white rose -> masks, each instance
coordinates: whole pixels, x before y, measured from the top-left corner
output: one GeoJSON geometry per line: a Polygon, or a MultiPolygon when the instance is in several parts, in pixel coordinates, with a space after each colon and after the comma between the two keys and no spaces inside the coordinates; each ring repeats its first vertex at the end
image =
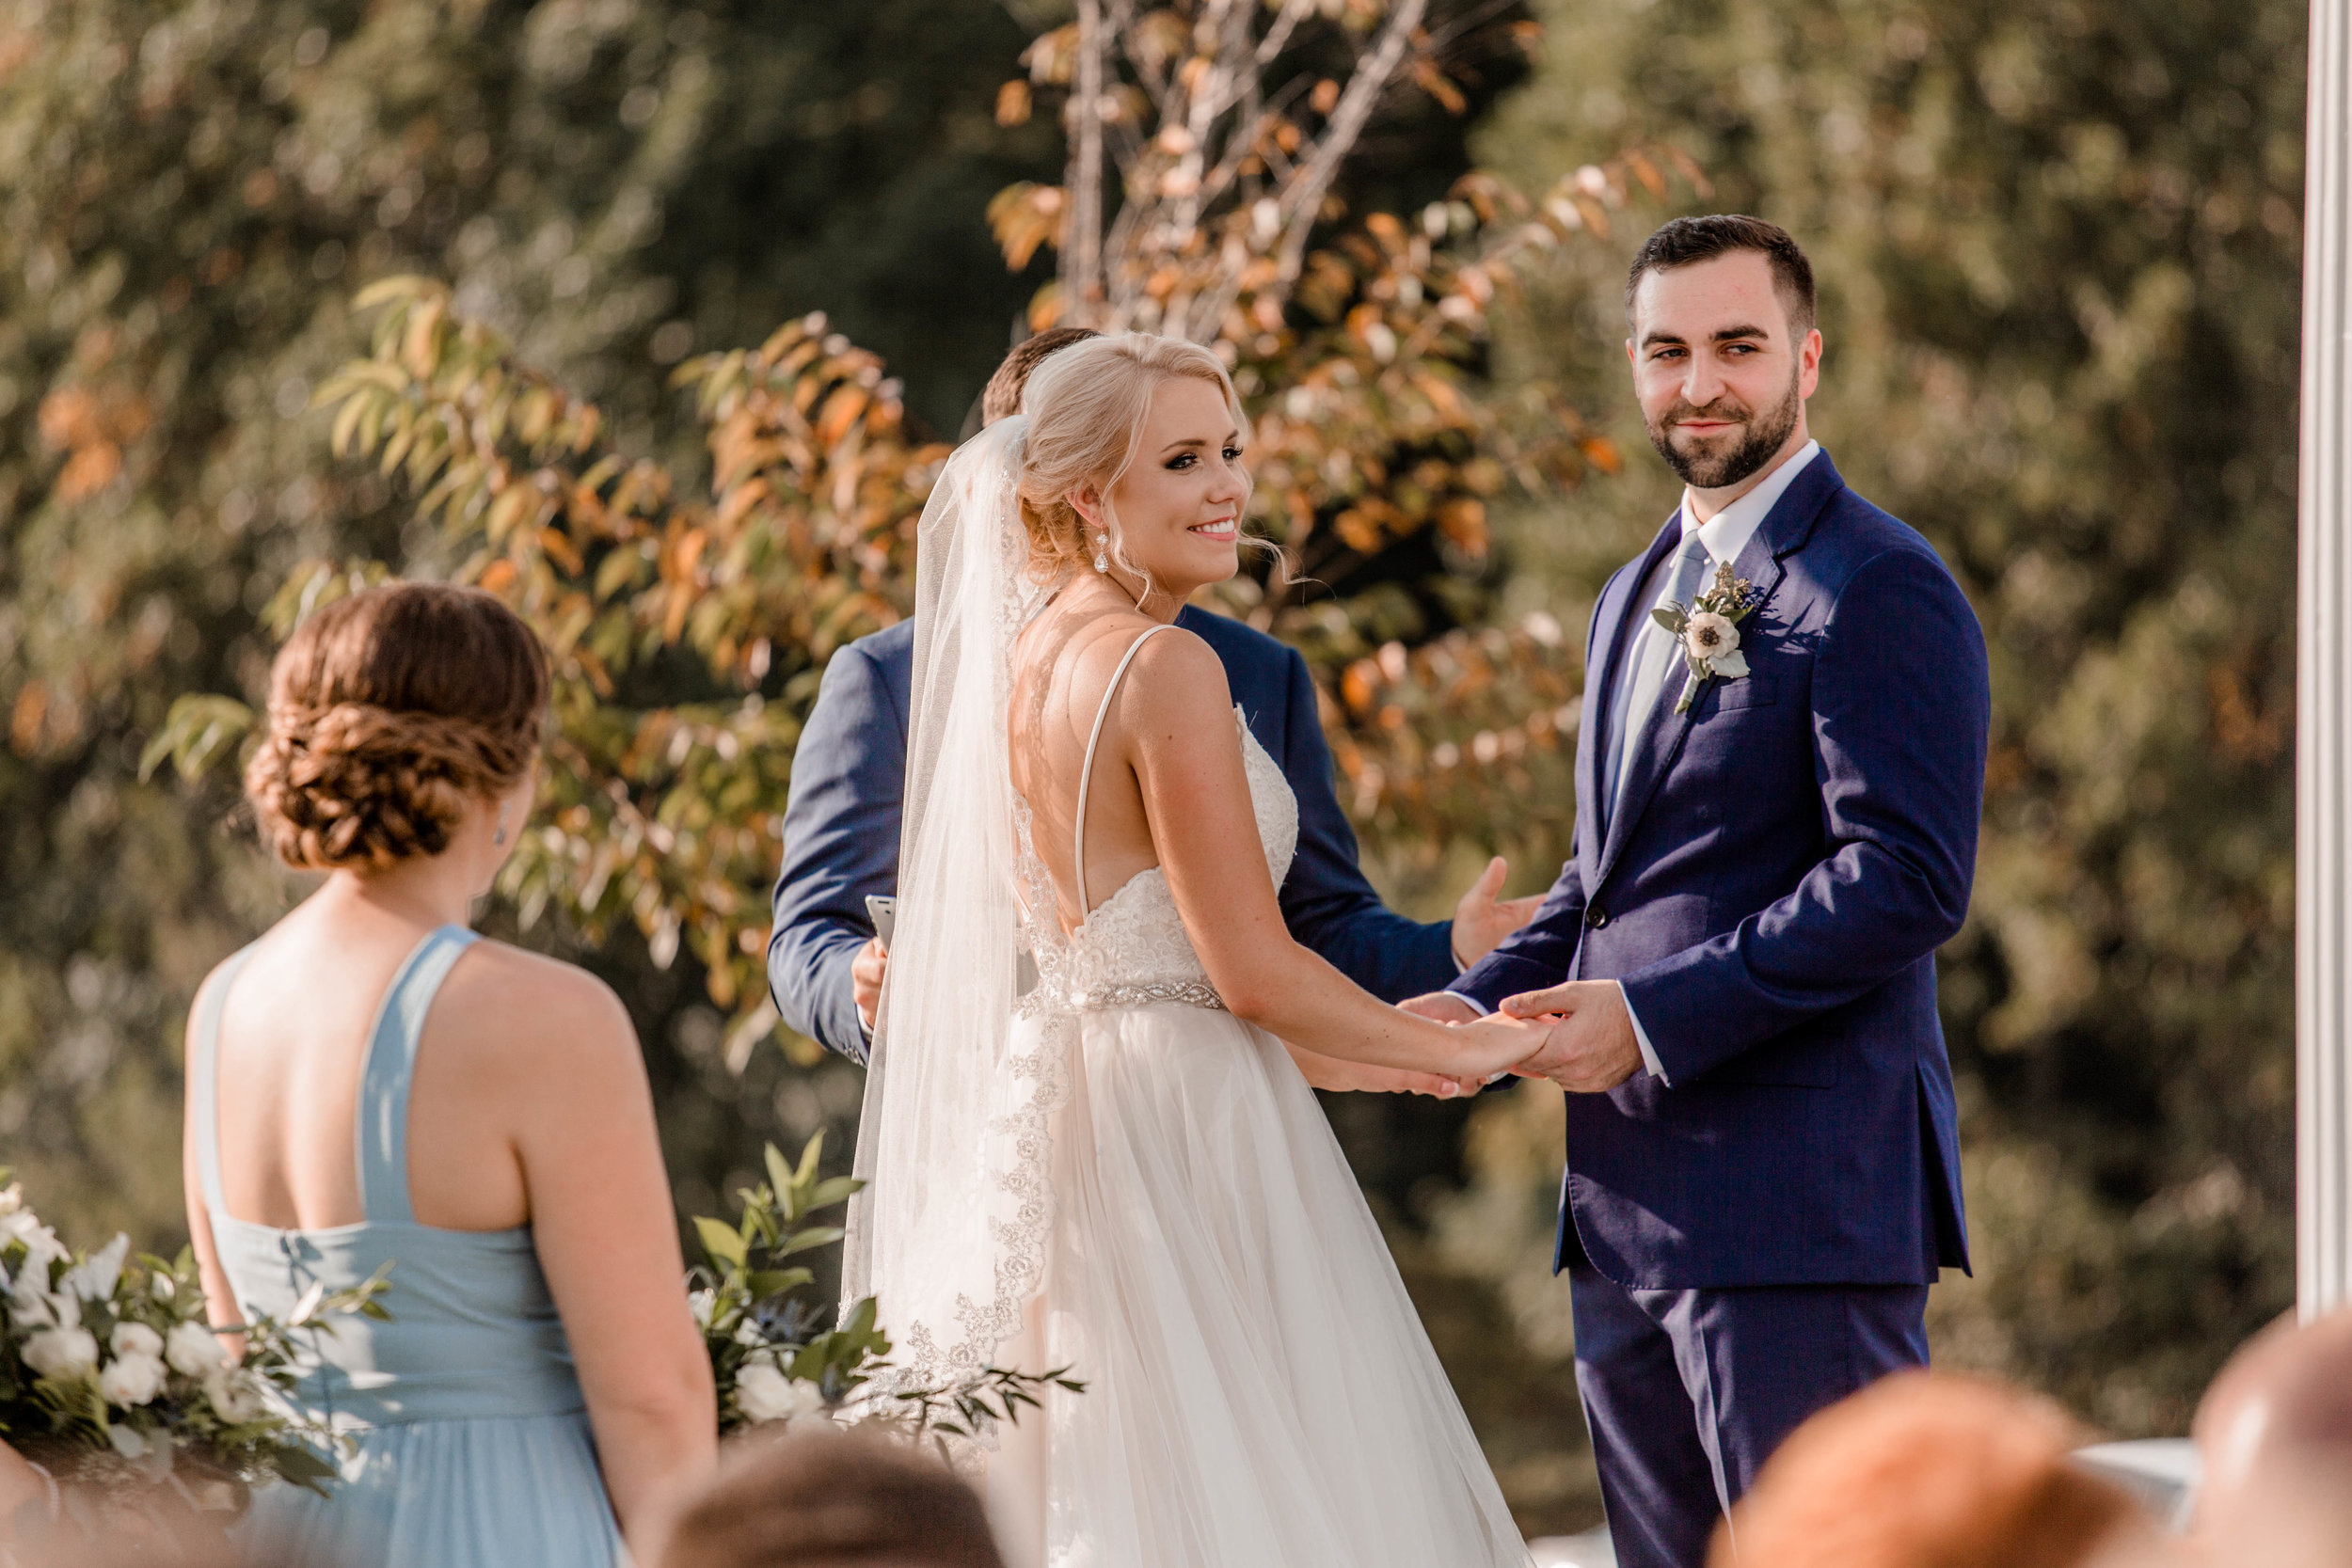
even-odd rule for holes
{"type": "Polygon", "coordinates": [[[164,1340],[152,1328],[135,1322],[125,1322],[118,1324],[110,1337],[109,1347],[117,1356],[130,1355],[159,1359],[164,1354],[164,1340]]]}
{"type": "Polygon", "coordinates": [[[1725,616],[1710,611],[1701,611],[1689,616],[1681,635],[1685,649],[1691,657],[1702,660],[1717,658],[1737,652],[1741,640],[1736,626],[1725,616]]]}
{"type": "Polygon", "coordinates": [[[229,1367],[225,1363],[213,1369],[204,1381],[205,1395],[222,1419],[233,1425],[255,1420],[265,1412],[266,1406],[252,1378],[241,1370],[229,1367]]]}
{"type": "Polygon", "coordinates": [[[204,1378],[220,1370],[227,1362],[226,1353],[215,1332],[204,1323],[191,1320],[176,1324],[167,1338],[166,1354],[170,1366],[190,1378],[204,1378]]]}
{"type": "Polygon", "coordinates": [[[23,1207],[22,1183],[12,1183],[0,1191],[0,1218],[15,1213],[23,1207]]]}
{"type": "Polygon", "coordinates": [[[46,1328],[29,1337],[22,1350],[23,1359],[40,1377],[59,1378],[85,1375],[96,1370],[100,1350],[94,1335],[79,1327],[46,1328]]]}
{"type": "Polygon", "coordinates": [[[153,1354],[132,1354],[118,1355],[100,1374],[99,1388],[109,1402],[127,1408],[147,1404],[163,1390],[167,1374],[165,1363],[153,1354]]]}
{"type": "Polygon", "coordinates": [[[691,1310],[698,1325],[706,1331],[709,1328],[715,1308],[715,1291],[707,1288],[691,1291],[688,1298],[691,1310]]]}
{"type": "Polygon", "coordinates": [[[816,1412],[823,1407],[822,1394],[814,1384],[791,1378],[770,1361],[749,1361],[739,1369],[737,1379],[737,1401],[745,1417],[753,1422],[786,1420],[816,1412]]]}

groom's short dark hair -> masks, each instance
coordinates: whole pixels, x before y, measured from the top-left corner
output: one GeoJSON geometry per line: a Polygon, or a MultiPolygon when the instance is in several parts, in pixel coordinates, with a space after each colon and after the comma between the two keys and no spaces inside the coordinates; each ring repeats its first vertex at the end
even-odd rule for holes
{"type": "Polygon", "coordinates": [[[1649,272],[1682,267],[1741,250],[1761,252],[1769,261],[1794,336],[1801,339],[1816,323],[1816,289],[1813,272],[1805,254],[1788,231],[1765,220],[1738,214],[1676,218],[1650,234],[1635,256],[1627,279],[1625,304],[1629,322],[1641,278],[1649,272]]]}

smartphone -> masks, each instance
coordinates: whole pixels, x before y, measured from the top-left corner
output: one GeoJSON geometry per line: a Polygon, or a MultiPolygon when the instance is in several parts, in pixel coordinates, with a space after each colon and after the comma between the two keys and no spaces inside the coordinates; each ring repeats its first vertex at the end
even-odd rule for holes
{"type": "Polygon", "coordinates": [[[867,913],[885,953],[892,943],[897,901],[895,895],[867,895],[865,901],[867,913]]]}

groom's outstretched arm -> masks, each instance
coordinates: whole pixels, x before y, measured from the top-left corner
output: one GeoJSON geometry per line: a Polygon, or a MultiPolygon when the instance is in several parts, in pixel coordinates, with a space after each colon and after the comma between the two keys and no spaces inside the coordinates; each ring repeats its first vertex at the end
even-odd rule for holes
{"type": "Polygon", "coordinates": [[[1980,816],[1989,721],[1989,675],[1980,626],[1957,584],[1932,554],[1906,546],[1866,561],[1844,587],[1820,634],[1811,684],[1816,768],[1831,852],[1791,892],[1725,933],[1623,977],[1625,994],[1674,1084],[1684,1084],[1817,1014],[1856,998],[1933,952],[1961,929],[1970,895],[1980,816]]]}
{"type": "Polygon", "coordinates": [[[786,1024],[854,1061],[866,1060],[869,1045],[855,1003],[851,968],[859,951],[874,934],[864,898],[896,893],[906,741],[901,704],[880,662],[855,642],[840,650],[826,668],[819,694],[795,749],[784,828],[783,860],[774,896],[774,926],[767,956],[771,993],[786,1024]]]}
{"type": "Polygon", "coordinates": [[[1280,908],[1291,934],[1366,990],[1391,1003],[1436,990],[1452,982],[1458,972],[1451,948],[1451,922],[1418,923],[1390,911],[1359,868],[1357,841],[1333,792],[1331,757],[1324,738],[1313,685],[1303,657],[1288,649],[1283,769],[1293,784],[1299,809],[1299,839],[1294,863],[1280,888],[1280,908]]]}

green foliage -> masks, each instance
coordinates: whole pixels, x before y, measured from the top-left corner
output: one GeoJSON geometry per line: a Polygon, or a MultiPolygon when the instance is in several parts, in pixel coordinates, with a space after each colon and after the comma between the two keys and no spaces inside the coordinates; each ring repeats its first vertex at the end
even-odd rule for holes
{"type": "MultiPolygon", "coordinates": [[[[853,7],[622,0],[487,6],[477,0],[7,0],[0,15],[0,879],[23,894],[0,911],[0,1141],[77,1226],[164,1237],[181,1227],[177,1147],[180,1022],[201,976],[299,893],[234,833],[233,715],[222,706],[181,711],[176,755],[151,752],[175,699],[191,692],[254,700],[276,637],[265,607],[301,561],[385,561],[404,571],[447,572],[431,532],[413,533],[379,470],[337,463],[311,395],[359,340],[346,302],[368,280],[421,271],[450,278],[470,312],[523,331],[530,353],[596,396],[632,451],[695,452],[660,372],[701,343],[744,343],[815,307],[832,309],[914,376],[930,423],[956,427],[1035,283],[1003,272],[983,219],[989,192],[1051,165],[1051,130],[995,127],[992,93],[1025,38],[996,8],[889,0],[853,7]],[[141,768],[214,765],[200,788],[141,768]]],[[[643,938],[582,954],[618,986],[647,1037],[674,1165],[688,1195],[711,1195],[763,1134],[786,1135],[781,1064],[736,1076],[702,1049],[709,1010],[649,962],[643,938]]],[[[814,1117],[806,1089],[784,1098],[792,1117],[814,1117]]],[[[534,941],[578,943],[544,921],[534,941]]],[[[691,684],[644,705],[706,695],[691,684]]]]}
{"type": "MultiPolygon", "coordinates": [[[[1506,173],[1553,167],[1642,135],[1683,144],[1717,182],[1709,210],[1757,212],[1792,229],[1815,260],[1827,350],[1812,426],[1858,491],[1925,531],[1964,584],[1987,628],[1995,702],[1986,818],[1972,919],[1943,961],[1946,1022],[1960,1076],[1978,1278],[1939,1291],[1933,1325],[1941,1354],[2048,1387],[2117,1433],[2177,1432],[2219,1358],[2292,1297],[2292,718],[2296,399],[2304,8],[2295,1],[1922,6],[1900,0],[1659,0],[1640,8],[1545,6],[1550,43],[1536,84],[1496,117],[1483,142],[1506,173]]],[[[1565,252],[1508,341],[1512,372],[1563,387],[1605,433],[1639,448],[1613,289],[1635,235],[1607,253],[1565,252]]],[[[1523,509],[1501,527],[1520,573],[1510,598],[1581,627],[1606,572],[1643,546],[1674,503],[1670,476],[1645,460],[1576,515],[1523,509]]]]}
{"type": "Polygon", "coordinates": [[[815,1280],[808,1267],[779,1267],[787,1259],[840,1242],[839,1227],[805,1225],[805,1216],[848,1201],[865,1183],[845,1177],[822,1178],[818,1171],[824,1135],[819,1132],[793,1164],[771,1143],[763,1150],[768,1181],[740,1191],[742,1216],[736,1225],[704,1216],[694,1222],[706,1257],[691,1272],[693,1309],[703,1331],[719,1395],[723,1433],[769,1420],[822,1419],[877,1425],[913,1440],[975,1437],[998,1422],[1015,1423],[1050,1386],[1083,1394],[1086,1386],[1061,1370],[1038,1374],[993,1367],[969,1378],[935,1386],[911,1385],[888,1361],[892,1344],[879,1323],[876,1298],[864,1298],[839,1316],[800,1293],[815,1280]]]}

